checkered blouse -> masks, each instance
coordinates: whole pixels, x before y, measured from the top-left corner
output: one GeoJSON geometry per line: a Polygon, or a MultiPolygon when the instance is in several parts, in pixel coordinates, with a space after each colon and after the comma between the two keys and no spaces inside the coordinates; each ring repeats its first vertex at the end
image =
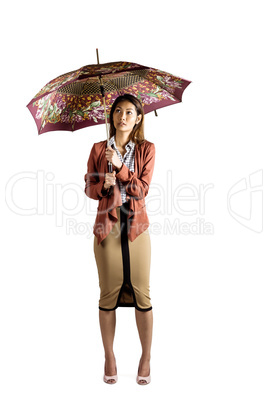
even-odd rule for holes
{"type": "MultiPolygon", "coordinates": [[[[126,165],[130,171],[134,172],[135,149],[135,143],[130,140],[126,145],[125,148],[127,152],[125,154],[123,158],[122,155],[117,148],[115,142],[115,136],[112,136],[109,141],[109,145],[114,149],[115,149],[120,161],[126,165]]],[[[125,187],[119,179],[117,179],[118,181],[119,186],[122,200],[122,203],[126,202],[126,194],[125,187]]]]}

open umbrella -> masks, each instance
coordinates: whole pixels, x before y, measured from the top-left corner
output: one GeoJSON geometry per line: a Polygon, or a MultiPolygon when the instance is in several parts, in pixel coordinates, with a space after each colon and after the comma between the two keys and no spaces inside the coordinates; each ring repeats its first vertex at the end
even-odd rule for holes
{"type": "MultiPolygon", "coordinates": [[[[107,147],[109,138],[107,119],[114,100],[120,95],[129,93],[135,96],[141,101],[145,113],[173,104],[181,102],[183,91],[191,82],[158,69],[153,68],[130,62],[116,62],[100,64],[97,51],[98,64],[85,66],[71,72],[62,75],[52,80],[41,89],[27,105],[36,123],[39,134],[51,131],[61,130],[74,131],[88,126],[106,123],[107,139],[107,147]]],[[[112,171],[110,165],[108,171],[112,171]]]]}

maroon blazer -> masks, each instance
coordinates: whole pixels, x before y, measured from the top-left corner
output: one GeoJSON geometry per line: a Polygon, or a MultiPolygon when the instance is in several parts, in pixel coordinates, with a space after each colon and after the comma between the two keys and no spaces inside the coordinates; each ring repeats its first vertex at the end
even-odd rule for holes
{"type": "MultiPolygon", "coordinates": [[[[116,178],[120,180],[125,185],[126,193],[126,201],[129,201],[128,224],[128,238],[132,241],[140,234],[149,227],[149,221],[146,210],[145,198],[148,193],[150,183],[152,179],[155,161],[155,145],[149,141],[145,140],[141,145],[135,145],[135,153],[134,172],[130,171],[124,163],[120,171],[116,174],[116,178]]],[[[105,180],[105,173],[108,173],[108,162],[105,155],[105,151],[107,146],[107,141],[105,140],[97,143],[94,143],[88,160],[87,171],[84,177],[85,183],[85,193],[88,197],[99,201],[95,223],[92,231],[98,240],[98,244],[107,236],[118,219],[115,207],[122,206],[121,193],[117,179],[111,195],[103,187],[105,180]]]]}

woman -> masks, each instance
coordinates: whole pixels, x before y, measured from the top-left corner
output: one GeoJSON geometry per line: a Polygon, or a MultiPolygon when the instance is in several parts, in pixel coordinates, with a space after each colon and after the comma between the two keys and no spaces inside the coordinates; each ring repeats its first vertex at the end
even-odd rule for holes
{"type": "Polygon", "coordinates": [[[110,136],[108,148],[106,140],[93,145],[88,162],[88,170],[85,176],[85,191],[86,195],[99,201],[96,219],[93,230],[94,235],[94,252],[98,270],[100,290],[99,311],[99,319],[105,355],[104,380],[106,383],[113,384],[117,382],[117,370],[113,347],[116,319],[115,311],[119,306],[135,307],[135,316],[142,348],[142,354],[140,359],[136,381],[141,385],[150,383],[150,359],[153,321],[152,308],[150,301],[149,285],[151,246],[148,228],[149,224],[145,203],[145,197],[148,193],[155,162],[155,148],[154,144],[144,139],[144,112],[140,101],[129,93],[117,98],[113,104],[110,114],[110,136]],[[112,173],[108,173],[108,162],[112,163],[114,169],[112,173]]]}

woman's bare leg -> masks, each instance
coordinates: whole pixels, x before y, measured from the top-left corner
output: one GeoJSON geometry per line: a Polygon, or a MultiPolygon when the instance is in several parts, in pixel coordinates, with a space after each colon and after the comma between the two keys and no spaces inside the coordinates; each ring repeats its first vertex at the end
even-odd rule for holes
{"type": "Polygon", "coordinates": [[[140,361],[138,372],[138,375],[146,377],[150,375],[150,369],[151,347],[152,341],[153,319],[153,315],[152,310],[145,312],[135,309],[135,313],[137,326],[141,343],[142,349],[142,355],[140,361]]]}
{"type": "MultiPolygon", "coordinates": [[[[116,369],[116,365],[115,358],[113,350],[113,345],[115,332],[116,318],[115,310],[111,311],[107,311],[99,310],[99,319],[102,338],[104,348],[105,356],[105,375],[112,376],[117,374],[116,369]]],[[[114,382],[114,380],[110,380],[110,382],[114,382]]]]}

